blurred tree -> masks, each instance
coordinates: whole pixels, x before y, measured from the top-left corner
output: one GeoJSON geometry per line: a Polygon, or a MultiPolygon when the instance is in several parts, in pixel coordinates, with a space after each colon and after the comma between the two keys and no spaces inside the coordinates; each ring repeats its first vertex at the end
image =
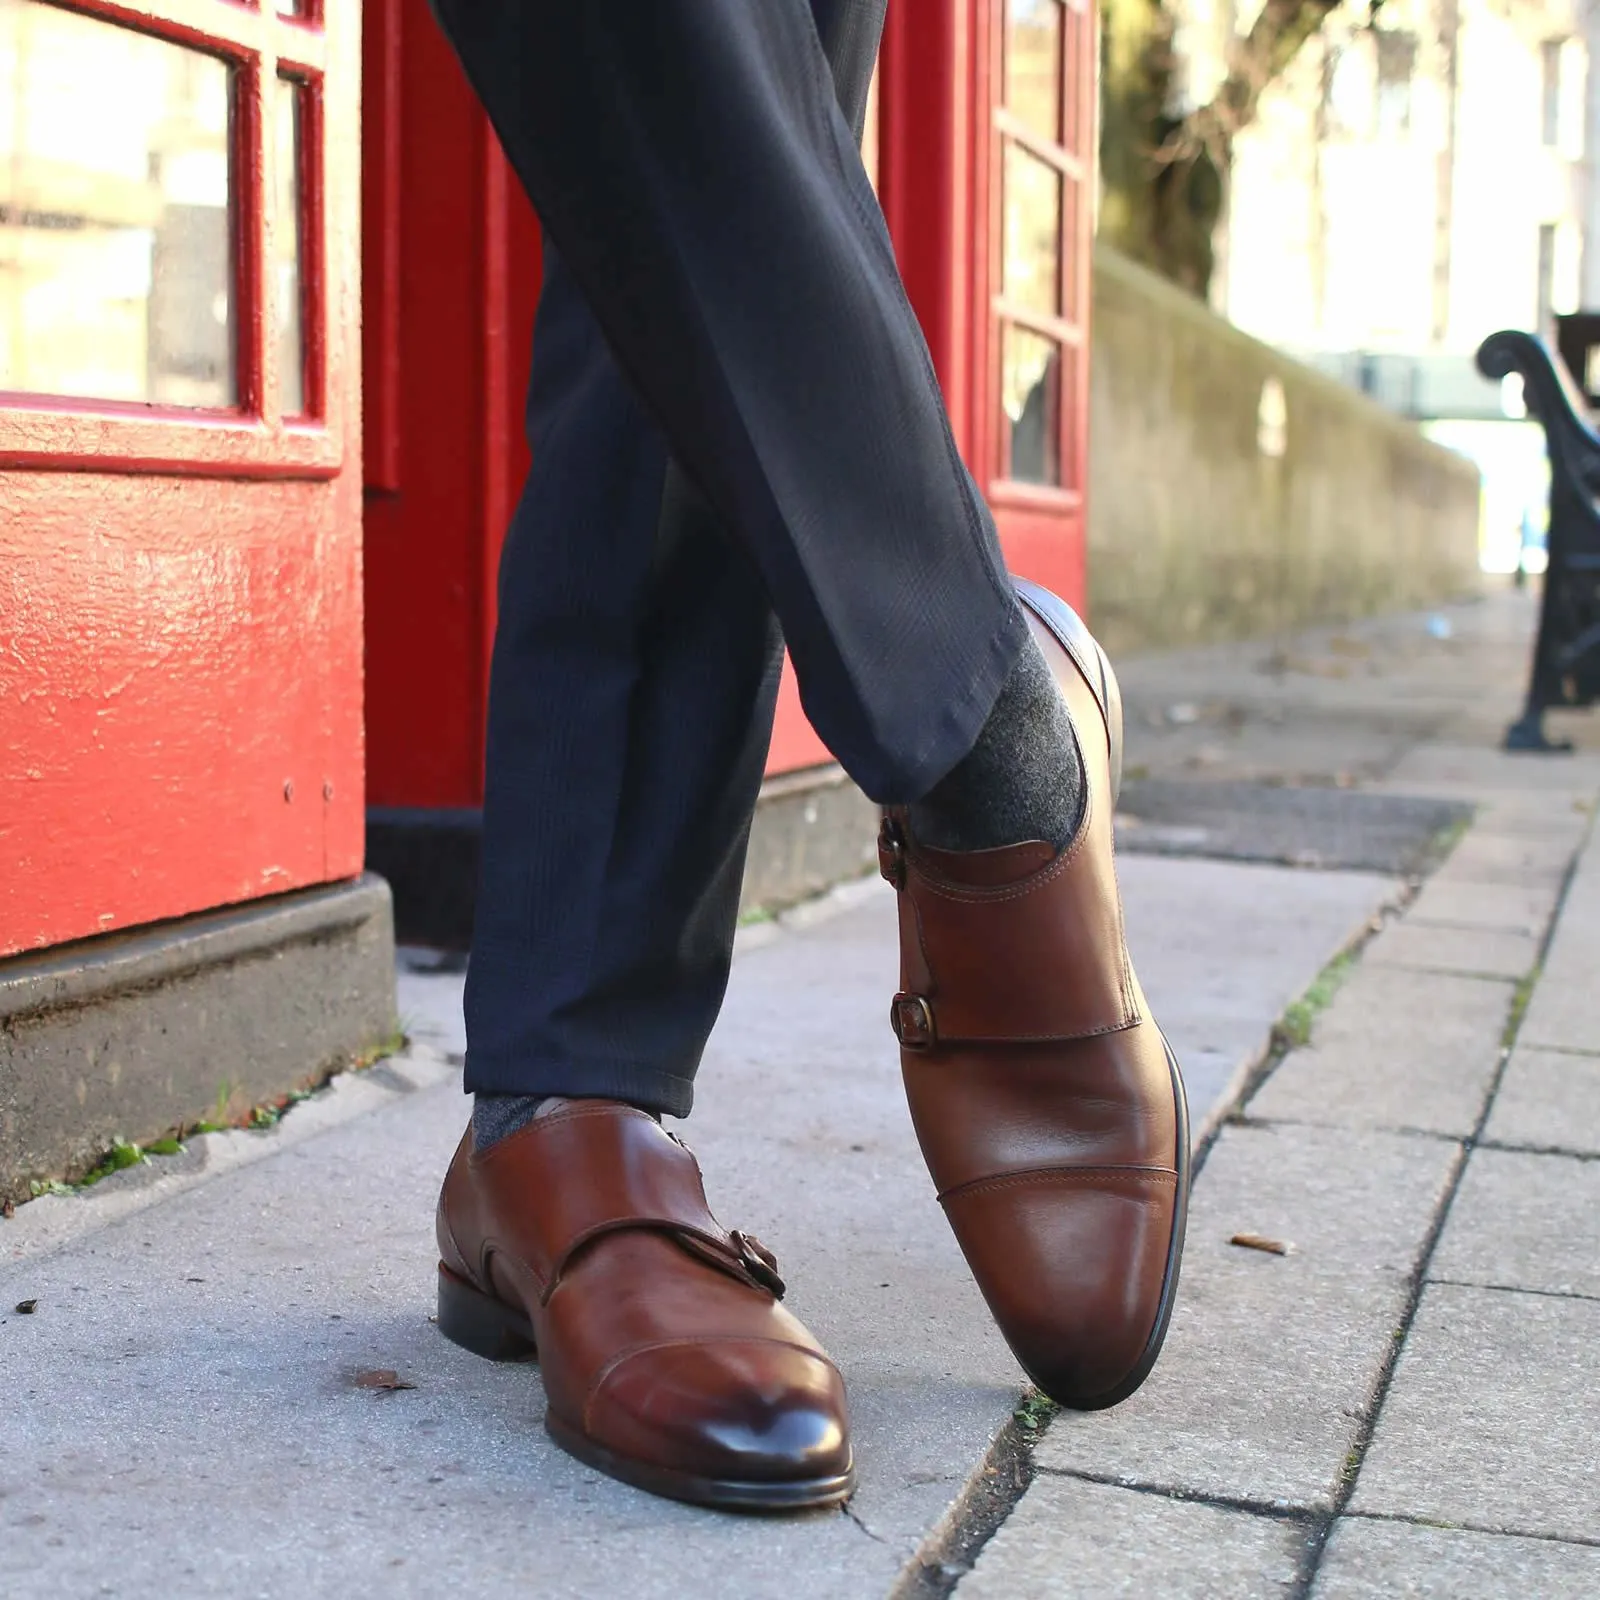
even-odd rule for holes
{"type": "Polygon", "coordinates": [[[1209,102],[1185,113],[1177,108],[1177,89],[1182,68],[1175,46],[1183,0],[1102,0],[1101,235],[1116,248],[1203,299],[1207,295],[1214,263],[1214,234],[1224,206],[1235,137],[1255,116],[1263,90],[1283,72],[1343,0],[1266,0],[1247,33],[1235,40],[1228,71],[1209,102]]]}

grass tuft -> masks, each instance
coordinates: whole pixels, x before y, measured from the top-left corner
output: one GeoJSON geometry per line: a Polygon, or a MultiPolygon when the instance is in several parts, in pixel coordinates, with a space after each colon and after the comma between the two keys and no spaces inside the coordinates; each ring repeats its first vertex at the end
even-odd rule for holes
{"type": "Polygon", "coordinates": [[[1501,1038],[1501,1048],[1511,1048],[1519,1031],[1543,968],[1542,960],[1531,972],[1519,981],[1514,988],[1501,1038]]]}
{"type": "Polygon", "coordinates": [[[1013,1411],[1013,1418],[1027,1439],[1036,1439],[1060,1408],[1054,1401],[1039,1391],[1030,1389],[1013,1411]]]}
{"type": "Polygon", "coordinates": [[[1357,954],[1353,951],[1346,951],[1329,962],[1301,997],[1290,1005],[1274,1028],[1274,1044],[1283,1049],[1302,1048],[1310,1042],[1316,1017],[1328,1007],[1356,964],[1357,954]]]}
{"type": "MultiPolygon", "coordinates": [[[[242,1130],[265,1130],[275,1126],[290,1109],[314,1096],[323,1085],[298,1089],[238,1112],[233,1108],[240,1087],[227,1079],[220,1084],[216,1101],[208,1117],[142,1145],[118,1136],[104,1156],[77,1180],[66,1181],[52,1179],[30,1181],[29,1192],[33,1199],[46,1195],[70,1195],[83,1192],[113,1174],[144,1163],[152,1156],[172,1157],[184,1153],[186,1136],[242,1130]]],[[[348,1070],[363,1070],[403,1050],[409,1042],[404,1030],[399,1027],[349,1062],[348,1070]]]]}

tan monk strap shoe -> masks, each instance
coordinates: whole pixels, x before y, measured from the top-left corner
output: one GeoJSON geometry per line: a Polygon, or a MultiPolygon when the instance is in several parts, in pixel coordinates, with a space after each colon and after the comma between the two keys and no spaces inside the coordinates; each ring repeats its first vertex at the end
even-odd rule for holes
{"type": "Polygon", "coordinates": [[[440,1330],[455,1342],[491,1360],[539,1359],[546,1394],[548,1430],[561,1447],[605,1473],[660,1495],[706,1505],[753,1510],[797,1509],[839,1503],[852,1492],[853,1470],[844,1390],[838,1371],[808,1331],[778,1303],[783,1290],[773,1257],[755,1239],[723,1228],[709,1212],[695,1157],[650,1116],[610,1101],[572,1101],[477,1154],[468,1130],[446,1176],[438,1208],[440,1330]]]}
{"type": "Polygon", "coordinates": [[[918,846],[901,813],[887,815],[879,845],[882,871],[899,892],[902,977],[891,1011],[913,1122],[946,1215],[1000,1329],[1033,1383],[1065,1407],[1096,1409],[1119,1403],[1142,1383],[1158,1356],[1170,1319],[1182,1252],[1189,1177],[1189,1122],[1179,1066],[1151,1014],[1128,957],[1113,858],[1112,821],[1121,763],[1121,703],[1109,662],[1079,618],[1056,596],[1020,581],[1017,590],[1071,714],[1086,777],[1086,808],[1076,836],[1060,849],[1042,842],[960,854],[918,846]]]}

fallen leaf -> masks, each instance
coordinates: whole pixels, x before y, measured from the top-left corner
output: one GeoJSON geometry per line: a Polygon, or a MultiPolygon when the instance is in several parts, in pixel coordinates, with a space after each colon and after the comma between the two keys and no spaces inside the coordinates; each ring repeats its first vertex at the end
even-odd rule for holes
{"type": "Polygon", "coordinates": [[[0,1203],[0,1218],[8,1220],[14,1218],[15,1212],[15,1203],[9,1198],[0,1203]]]}
{"type": "Polygon", "coordinates": [[[31,1298],[18,1302],[15,1306],[15,1313],[23,1315],[31,1315],[35,1313],[38,1302],[36,1298],[31,1298]]]}
{"type": "Polygon", "coordinates": [[[359,1371],[354,1379],[356,1387],[376,1391],[388,1391],[411,1390],[417,1388],[414,1383],[401,1379],[394,1369],[375,1369],[359,1371]]]}
{"type": "Polygon", "coordinates": [[[1233,1235],[1228,1242],[1232,1245],[1281,1256],[1293,1253],[1295,1247],[1290,1243],[1251,1233],[1246,1232],[1233,1235]]]}

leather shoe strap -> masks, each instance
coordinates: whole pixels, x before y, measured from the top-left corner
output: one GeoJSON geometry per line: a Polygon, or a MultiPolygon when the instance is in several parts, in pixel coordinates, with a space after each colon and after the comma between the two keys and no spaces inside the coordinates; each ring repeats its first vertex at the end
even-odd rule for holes
{"type": "Polygon", "coordinates": [[[654,1231],[670,1234],[695,1255],[744,1282],[780,1297],[784,1288],[773,1257],[751,1236],[723,1228],[709,1211],[698,1166],[692,1153],[647,1114],[612,1101],[578,1102],[538,1118],[473,1161],[493,1185],[497,1154],[514,1144],[521,1148],[514,1164],[521,1173],[537,1173],[541,1192],[516,1212],[531,1221],[530,1232],[516,1241],[520,1254],[537,1275],[547,1302],[576,1252],[605,1235],[625,1231],[654,1231]]]}

